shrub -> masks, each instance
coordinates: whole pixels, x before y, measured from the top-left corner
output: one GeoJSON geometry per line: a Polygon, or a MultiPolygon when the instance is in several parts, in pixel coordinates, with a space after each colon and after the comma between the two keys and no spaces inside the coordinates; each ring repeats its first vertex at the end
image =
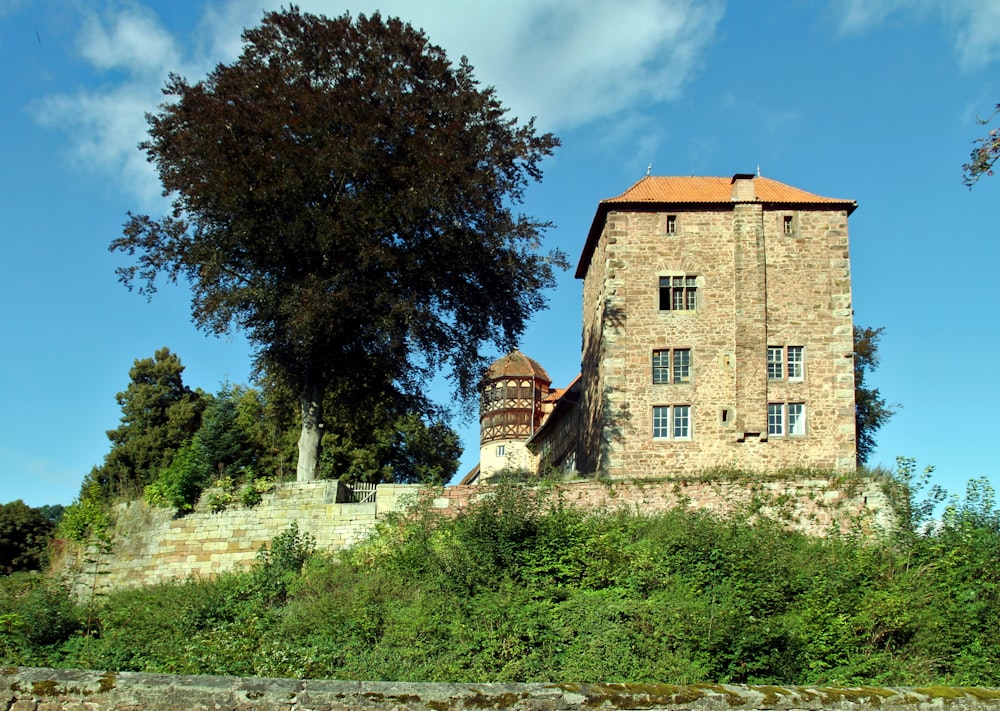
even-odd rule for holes
{"type": "Polygon", "coordinates": [[[156,480],[147,485],[143,493],[144,500],[155,506],[171,506],[179,512],[187,512],[193,509],[209,477],[209,470],[202,447],[198,438],[194,437],[185,442],[174,456],[169,466],[161,470],[156,480]]]}

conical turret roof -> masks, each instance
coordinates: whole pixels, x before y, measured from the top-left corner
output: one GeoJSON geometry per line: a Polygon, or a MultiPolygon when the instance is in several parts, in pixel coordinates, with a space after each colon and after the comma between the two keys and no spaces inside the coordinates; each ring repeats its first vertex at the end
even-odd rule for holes
{"type": "Polygon", "coordinates": [[[486,379],[495,379],[505,377],[535,377],[547,383],[551,383],[551,378],[539,363],[523,354],[519,349],[514,351],[502,357],[493,363],[489,368],[486,375],[486,379]]]}

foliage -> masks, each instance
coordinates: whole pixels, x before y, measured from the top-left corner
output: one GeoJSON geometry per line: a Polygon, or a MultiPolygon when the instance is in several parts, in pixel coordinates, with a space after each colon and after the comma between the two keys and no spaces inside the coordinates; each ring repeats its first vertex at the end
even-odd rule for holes
{"type": "Polygon", "coordinates": [[[42,577],[16,578],[22,587],[0,587],[0,663],[71,666],[85,659],[89,668],[194,674],[227,674],[350,679],[694,683],[709,682],[790,685],[998,685],[1000,676],[1000,519],[992,491],[983,480],[973,480],[962,497],[951,497],[940,523],[926,526],[935,489],[923,489],[912,460],[902,460],[898,479],[915,527],[881,541],[838,534],[813,539],[763,521],[755,525],[683,509],[646,517],[621,511],[590,515],[568,506],[556,493],[503,483],[455,517],[442,517],[430,503],[384,523],[372,539],[336,557],[314,554],[314,543],[292,526],[261,551],[254,567],[247,572],[111,593],[100,605],[92,636],[81,635],[78,613],[58,587],[40,588],[42,577]],[[51,604],[57,624],[54,629],[30,629],[51,604]]]}
{"type": "MultiPolygon", "coordinates": [[[[360,482],[423,483],[442,485],[451,479],[457,470],[461,448],[458,435],[446,422],[442,412],[421,397],[388,392],[388,387],[372,374],[348,385],[331,388],[323,400],[324,421],[319,475],[323,478],[335,478],[348,483],[360,482]],[[365,412],[363,419],[357,412],[365,412]]],[[[265,376],[262,380],[271,412],[281,411],[281,421],[294,422],[293,394],[274,379],[265,376]]]]}
{"type": "Polygon", "coordinates": [[[36,574],[17,573],[0,578],[0,659],[6,665],[49,666],[57,665],[62,656],[61,647],[80,630],[82,617],[80,609],[73,602],[66,589],[54,581],[36,574]]]}
{"type": "Polygon", "coordinates": [[[164,468],[169,467],[175,454],[194,434],[200,425],[205,399],[200,392],[193,391],[183,384],[182,374],[184,369],[178,356],[163,347],[150,358],[136,360],[129,372],[130,381],[125,391],[117,393],[116,398],[122,410],[121,425],[107,433],[112,446],[102,466],[95,469],[84,483],[86,489],[93,481],[99,485],[103,498],[140,494],[143,488],[155,479],[164,468]]]}
{"type": "Polygon", "coordinates": [[[57,536],[80,542],[87,542],[91,540],[106,541],[110,538],[113,523],[105,493],[98,480],[98,469],[94,468],[84,481],[79,497],[65,509],[56,531],[57,536]]]}
{"type": "Polygon", "coordinates": [[[18,571],[40,570],[54,526],[41,510],[29,507],[21,499],[5,504],[0,504],[0,576],[18,571]]]}
{"type": "Polygon", "coordinates": [[[147,485],[143,493],[144,500],[154,506],[168,506],[176,508],[179,512],[192,511],[206,483],[210,469],[206,461],[207,456],[198,438],[194,437],[183,444],[174,456],[169,466],[161,470],[156,480],[147,485]]]}
{"type": "Polygon", "coordinates": [[[234,386],[224,383],[217,394],[207,400],[200,427],[194,435],[182,445],[168,466],[161,470],[156,480],[147,486],[144,492],[144,499],[154,505],[173,506],[181,513],[192,510],[204,488],[214,480],[227,482],[226,488],[235,490],[240,482],[245,482],[244,491],[253,492],[257,465],[267,444],[254,439],[268,430],[256,421],[260,414],[253,411],[260,405],[258,392],[242,386],[234,386]]]}
{"type": "Polygon", "coordinates": [[[296,419],[296,407],[286,391],[272,378],[265,373],[258,373],[258,388],[236,385],[232,386],[232,395],[236,405],[235,426],[240,429],[253,444],[256,464],[255,471],[281,480],[286,479],[294,472],[294,455],[298,430],[296,419]]]}
{"type": "Polygon", "coordinates": [[[854,351],[855,404],[857,462],[860,465],[865,463],[876,447],[876,435],[879,429],[888,422],[895,412],[881,395],[878,388],[872,388],[866,384],[866,375],[876,370],[879,364],[878,346],[884,327],[874,328],[855,325],[853,329],[854,351]]]}
{"type": "Polygon", "coordinates": [[[253,507],[262,502],[263,494],[274,490],[275,484],[273,479],[264,477],[253,480],[254,481],[245,485],[240,493],[240,502],[247,507],[253,507]]]}
{"type": "MultiPolygon", "coordinates": [[[[964,179],[965,184],[970,188],[984,175],[992,176],[994,165],[1000,156],[1000,129],[994,128],[989,131],[988,135],[975,139],[969,162],[963,165],[964,179]]],[[[979,119],[980,125],[987,125],[1000,111],[999,103],[993,113],[985,119],[979,119]]]]}
{"type": "Polygon", "coordinates": [[[54,526],[58,525],[62,517],[65,510],[65,506],[57,504],[58,505],[44,505],[36,508],[37,511],[48,521],[54,526]]]}
{"type": "Polygon", "coordinates": [[[169,99],[149,119],[149,140],[141,144],[174,204],[170,214],[159,219],[133,214],[110,248],[136,257],[136,264],[118,269],[122,281],[153,294],[158,275],[191,282],[194,319],[198,326],[215,334],[241,327],[257,349],[258,363],[300,393],[301,413],[298,478],[315,476],[324,393],[379,373],[376,383],[390,393],[419,394],[420,386],[443,365],[450,366],[462,393],[471,394],[486,363],[480,352],[487,341],[507,351],[522,332],[528,318],[545,305],[540,292],[554,283],[554,268],[565,265],[564,256],[537,249],[545,225],[513,211],[529,182],[541,179],[540,162],[559,142],[509,118],[491,88],[480,88],[464,58],[456,66],[420,32],[396,19],[347,15],[331,20],[291,9],[266,14],[260,26],[244,31],[242,56],[194,84],[172,74],[164,90],[169,99]]]}
{"type": "Polygon", "coordinates": [[[369,420],[363,424],[351,418],[328,416],[328,425],[322,441],[321,473],[345,482],[446,484],[456,472],[461,451],[458,434],[442,420],[428,420],[415,412],[392,415],[379,410],[369,412],[369,420]]]}
{"type": "Polygon", "coordinates": [[[896,460],[896,468],[888,482],[887,491],[897,516],[897,525],[900,533],[907,536],[917,536],[924,535],[932,524],[932,518],[938,505],[947,498],[947,493],[940,485],[931,485],[931,478],[935,467],[927,465],[918,476],[916,469],[916,462],[914,458],[899,456],[896,460]]]}
{"type": "Polygon", "coordinates": [[[253,578],[257,588],[269,601],[284,600],[289,586],[301,572],[303,565],[315,552],[315,540],[311,535],[300,533],[297,523],[293,522],[286,530],[276,536],[272,541],[270,547],[264,546],[257,552],[257,564],[253,570],[253,578]]]}
{"type": "Polygon", "coordinates": [[[247,389],[225,383],[207,406],[203,415],[201,426],[195,436],[204,458],[208,478],[229,477],[236,479],[244,478],[245,471],[253,467],[258,459],[258,451],[250,430],[245,425],[245,420],[241,418],[240,403],[245,396],[247,389]]]}

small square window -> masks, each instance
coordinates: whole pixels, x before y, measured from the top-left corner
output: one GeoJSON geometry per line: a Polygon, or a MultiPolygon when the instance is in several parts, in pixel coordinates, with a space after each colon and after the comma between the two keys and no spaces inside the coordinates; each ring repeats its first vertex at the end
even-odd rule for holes
{"type": "Polygon", "coordinates": [[[505,445],[497,445],[496,450],[496,457],[504,457],[505,455],[505,445]]]}
{"type": "Polygon", "coordinates": [[[673,406],[672,411],[673,418],[672,435],[672,439],[688,439],[690,436],[690,406],[673,406]]]}
{"type": "Polygon", "coordinates": [[[669,438],[669,416],[670,410],[669,406],[653,406],[653,412],[652,433],[654,439],[665,439],[669,438]]]}

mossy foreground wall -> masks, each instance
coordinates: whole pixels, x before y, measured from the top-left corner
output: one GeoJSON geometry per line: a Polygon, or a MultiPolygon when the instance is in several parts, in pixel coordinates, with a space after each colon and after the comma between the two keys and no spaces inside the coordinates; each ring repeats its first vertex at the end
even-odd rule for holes
{"type": "Polygon", "coordinates": [[[309,681],[279,679],[165,675],[23,668],[0,669],[0,711],[132,711],[141,709],[199,711],[368,711],[481,711],[485,709],[520,709],[526,711],[665,709],[692,711],[823,711],[1000,711],[1000,690],[975,688],[793,687],[702,684],[685,686],[642,684],[475,684],[309,681]]]}
{"type": "MultiPolygon", "coordinates": [[[[211,576],[245,567],[253,562],[259,549],[295,522],[301,532],[313,536],[320,551],[346,550],[370,535],[380,519],[421,499],[446,515],[455,515],[491,490],[489,486],[422,487],[417,485],[379,485],[370,503],[350,503],[350,492],[335,480],[302,483],[288,482],[263,495],[261,503],[250,508],[236,503],[222,511],[212,512],[205,495],[192,513],[178,517],[172,509],[152,508],[141,500],[117,506],[110,552],[80,551],[68,554],[61,564],[83,594],[102,589],[144,585],[196,576],[211,576]]],[[[764,481],[750,479],[684,480],[667,478],[609,482],[589,480],[559,484],[550,491],[551,500],[590,510],[626,509],[636,513],[663,512],[679,505],[730,515],[737,513],[777,519],[793,529],[822,537],[837,527],[872,532],[891,526],[890,507],[876,481],[858,478],[842,481],[817,478],[793,478],[764,481]]]]}

